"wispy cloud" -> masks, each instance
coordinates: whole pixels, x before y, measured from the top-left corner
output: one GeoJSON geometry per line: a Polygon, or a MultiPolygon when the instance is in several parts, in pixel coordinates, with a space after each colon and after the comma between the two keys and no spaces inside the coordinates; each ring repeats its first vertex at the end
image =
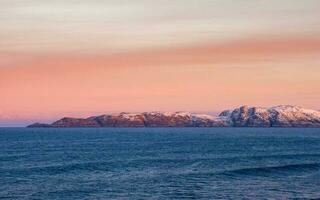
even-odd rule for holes
{"type": "Polygon", "coordinates": [[[311,0],[302,1],[298,0],[286,0],[280,1],[272,0],[252,1],[212,1],[208,0],[198,1],[191,0],[185,1],[169,1],[165,0],[155,1],[117,1],[113,0],[105,1],[54,1],[34,0],[28,1],[10,0],[1,0],[0,15],[0,50],[5,51],[44,52],[80,52],[95,53],[100,52],[109,53],[137,49],[180,46],[178,45],[191,45],[206,42],[226,41],[241,38],[248,35],[263,34],[277,35],[283,36],[287,34],[304,34],[311,35],[319,33],[320,5],[319,1],[311,0]]]}

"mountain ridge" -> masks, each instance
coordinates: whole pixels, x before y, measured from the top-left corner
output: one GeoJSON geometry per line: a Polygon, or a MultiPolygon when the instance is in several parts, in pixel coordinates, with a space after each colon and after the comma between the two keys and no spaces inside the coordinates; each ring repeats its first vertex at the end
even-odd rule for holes
{"type": "Polygon", "coordinates": [[[123,112],[116,114],[108,114],[96,116],[92,116],[87,118],[79,118],[65,117],[50,124],[35,123],[26,127],[52,127],[56,128],[63,127],[320,127],[320,111],[303,108],[298,106],[284,105],[268,107],[256,107],[242,106],[238,108],[223,111],[217,116],[187,112],[149,112],[133,113],[123,112]]]}

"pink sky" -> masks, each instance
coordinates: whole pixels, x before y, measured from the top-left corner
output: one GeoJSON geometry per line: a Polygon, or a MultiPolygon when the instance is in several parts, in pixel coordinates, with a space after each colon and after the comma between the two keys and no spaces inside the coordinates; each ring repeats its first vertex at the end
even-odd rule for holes
{"type": "Polygon", "coordinates": [[[277,1],[248,1],[242,4],[225,1],[203,1],[197,4],[195,0],[171,2],[162,0],[152,4],[145,1],[134,3],[130,1],[121,3],[112,0],[102,3],[84,1],[80,0],[76,5],[71,3],[30,0],[27,4],[16,0],[4,0],[0,10],[0,96],[0,126],[25,124],[34,120],[46,122],[65,116],[87,116],[111,112],[128,111],[175,111],[180,110],[202,112],[213,112],[242,105],[269,106],[284,104],[291,104],[320,110],[320,28],[316,25],[320,18],[320,6],[318,1],[277,1]]]}

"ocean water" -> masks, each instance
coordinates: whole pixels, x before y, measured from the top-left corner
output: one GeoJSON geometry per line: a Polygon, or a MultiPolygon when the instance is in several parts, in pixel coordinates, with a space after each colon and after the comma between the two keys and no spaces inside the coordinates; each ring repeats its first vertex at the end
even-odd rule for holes
{"type": "Polygon", "coordinates": [[[33,129],[21,128],[0,128],[0,199],[178,199],[313,199],[320,198],[320,129],[250,128],[75,128],[65,129],[37,128],[33,129]]]}

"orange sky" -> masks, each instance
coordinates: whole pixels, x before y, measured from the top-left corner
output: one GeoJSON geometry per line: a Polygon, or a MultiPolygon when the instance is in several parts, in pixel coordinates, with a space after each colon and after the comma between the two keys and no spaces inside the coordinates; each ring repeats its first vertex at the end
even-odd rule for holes
{"type": "MultiPolygon", "coordinates": [[[[314,24],[320,17],[316,10],[317,1],[305,1],[304,6],[297,1],[291,1],[289,8],[286,0],[276,6],[276,1],[262,1],[265,5],[258,6],[254,4],[247,6],[222,3],[229,15],[222,12],[208,1],[203,1],[198,9],[207,7],[203,14],[192,7],[193,1],[184,6],[190,9],[190,13],[184,14],[182,1],[164,6],[165,0],[158,3],[159,11],[145,14],[146,19],[138,14],[141,8],[150,8],[155,5],[125,3],[113,6],[109,16],[105,16],[102,7],[96,2],[89,5],[101,13],[93,17],[80,6],[75,8],[68,4],[58,1],[50,11],[50,2],[45,3],[33,0],[23,5],[17,1],[5,1],[0,17],[4,24],[0,29],[0,86],[0,126],[25,124],[36,119],[45,122],[65,116],[86,116],[111,112],[128,111],[149,111],[153,110],[172,111],[181,110],[203,112],[211,112],[235,107],[243,104],[262,106],[290,104],[319,109],[320,89],[320,31],[314,24]],[[250,14],[261,18],[251,20],[253,24],[247,23],[250,14]],[[141,27],[152,28],[156,32],[140,30],[141,27]],[[230,13],[234,15],[234,22],[228,22],[230,13]],[[121,9],[124,15],[119,18],[117,9],[121,9]],[[73,27],[84,28],[74,32],[70,32],[73,27]],[[161,28],[156,29],[151,22],[158,23],[161,28]],[[108,23],[104,24],[103,17],[110,17],[108,23]],[[101,24],[106,25],[104,29],[99,28],[101,24]],[[30,25],[18,27],[22,23],[30,25]],[[50,34],[46,28],[55,32],[50,34]],[[216,11],[214,16],[210,11],[216,11]]],[[[84,8],[87,1],[81,1],[84,8]]]]}

